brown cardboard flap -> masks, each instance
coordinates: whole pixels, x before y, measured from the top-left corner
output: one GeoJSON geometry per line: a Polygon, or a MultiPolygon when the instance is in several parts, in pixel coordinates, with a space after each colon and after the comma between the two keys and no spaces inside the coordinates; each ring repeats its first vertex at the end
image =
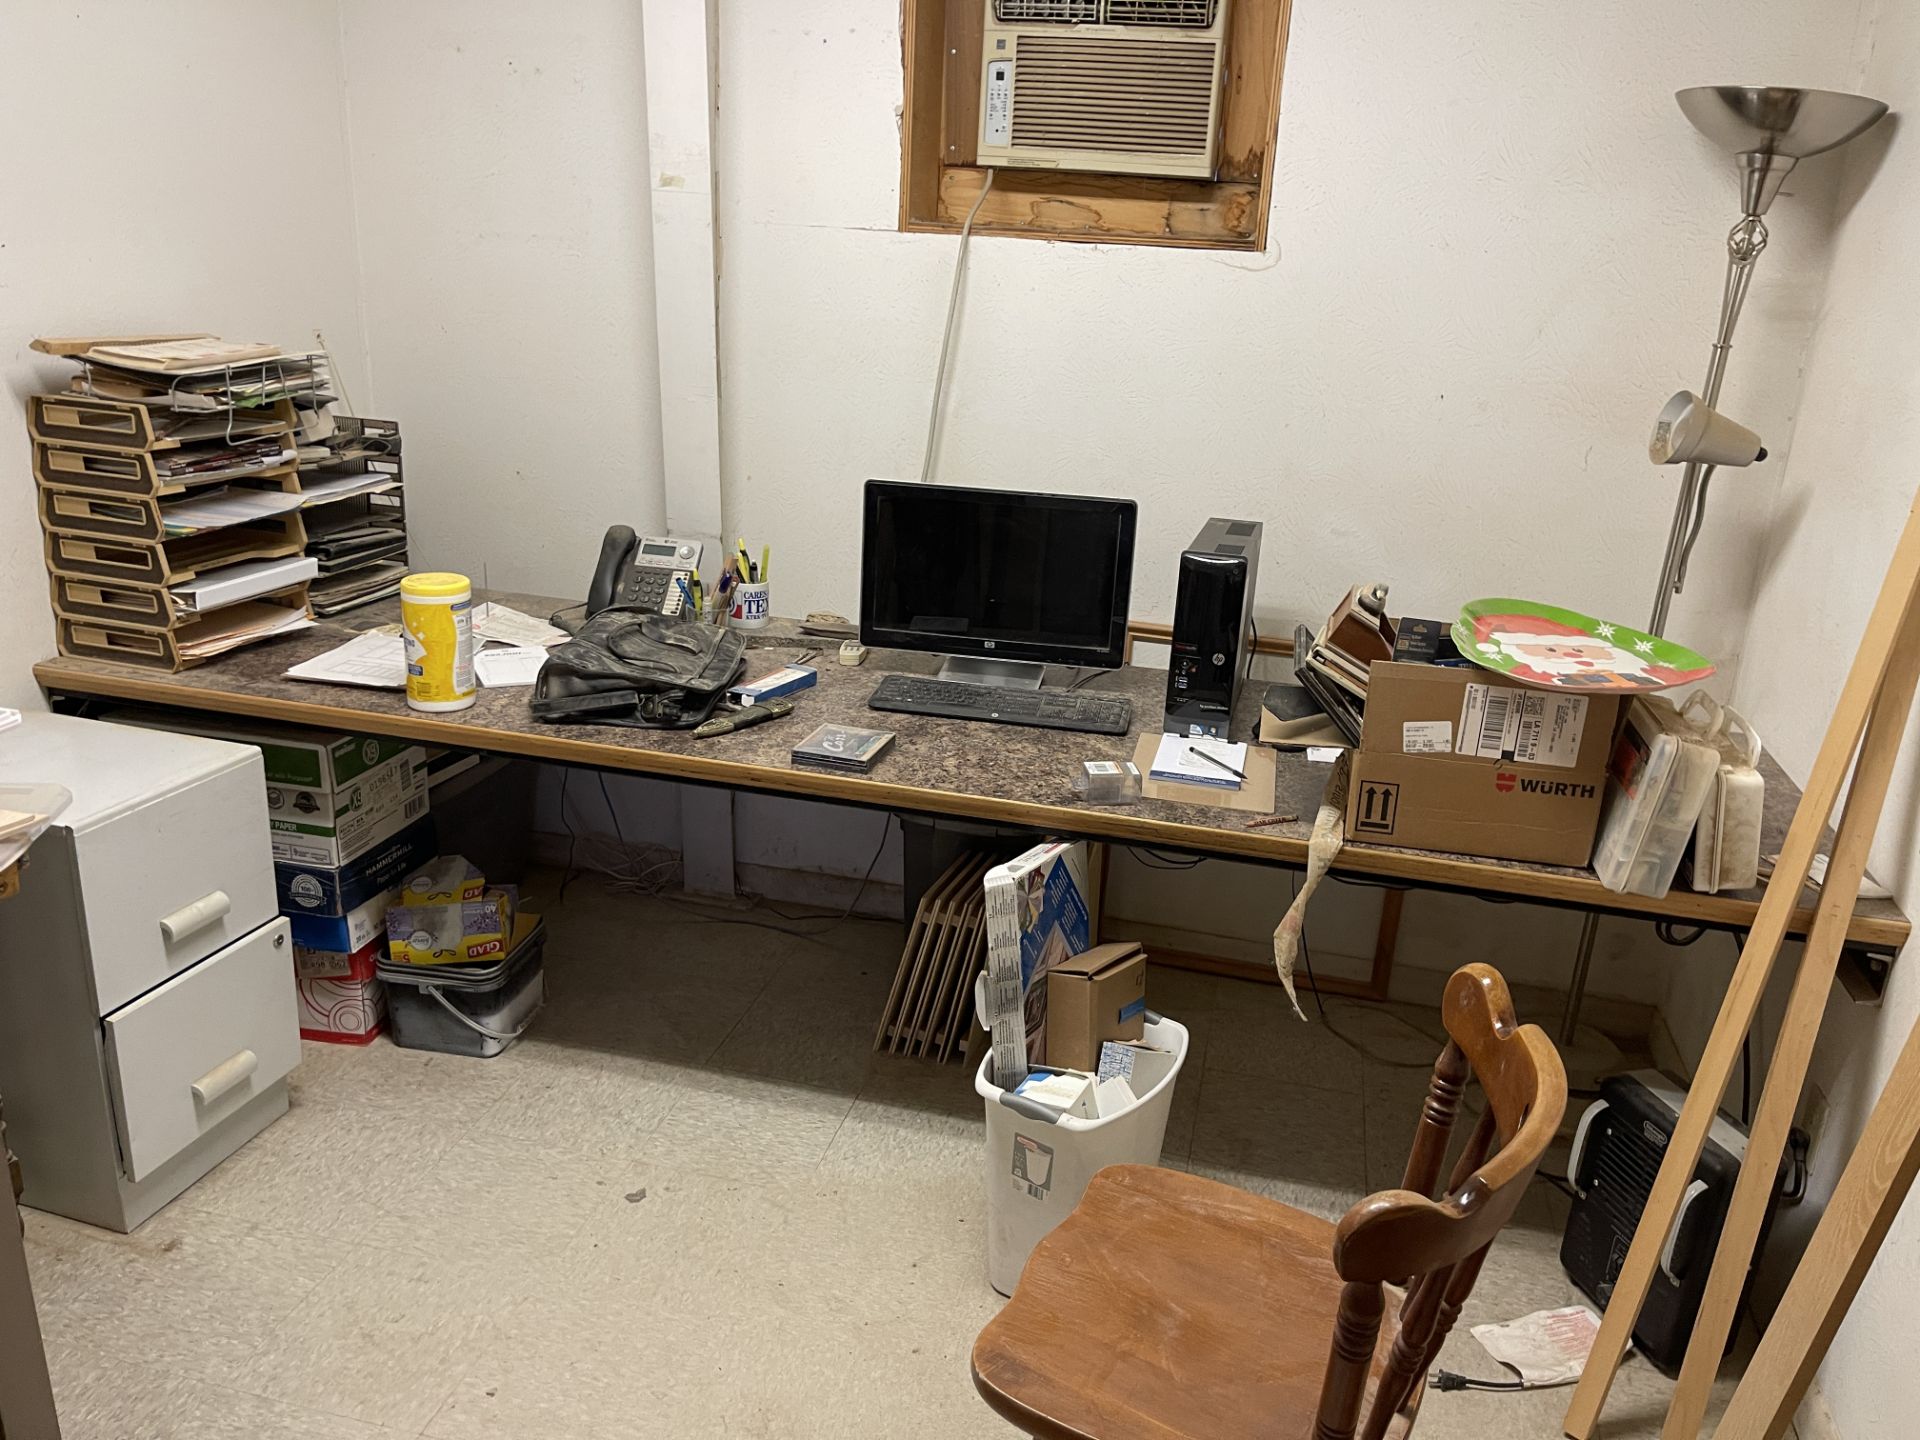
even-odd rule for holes
{"type": "Polygon", "coordinates": [[[1049,969],[1048,974],[1073,975],[1092,978],[1131,959],[1136,955],[1144,956],[1144,949],[1138,942],[1123,941],[1104,944],[1063,960],[1057,961],[1049,969]]]}

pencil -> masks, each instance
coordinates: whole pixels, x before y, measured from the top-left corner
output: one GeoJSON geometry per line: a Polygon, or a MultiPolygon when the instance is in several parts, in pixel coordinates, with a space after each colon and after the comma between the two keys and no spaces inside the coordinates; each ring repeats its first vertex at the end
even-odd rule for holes
{"type": "Polygon", "coordinates": [[[1247,779],[1246,774],[1226,762],[1196,746],[1189,745],[1188,753],[1207,761],[1242,781],[1247,779]]]}

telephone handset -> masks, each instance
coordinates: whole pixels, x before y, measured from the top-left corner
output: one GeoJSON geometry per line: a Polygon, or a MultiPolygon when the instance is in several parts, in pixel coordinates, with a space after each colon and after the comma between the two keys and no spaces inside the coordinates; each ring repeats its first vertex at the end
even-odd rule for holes
{"type": "Polygon", "coordinates": [[[589,589],[585,610],[589,617],[612,605],[637,605],[667,616],[679,616],[685,607],[679,580],[690,586],[701,559],[701,541],[638,536],[631,527],[616,525],[607,531],[589,589]]]}

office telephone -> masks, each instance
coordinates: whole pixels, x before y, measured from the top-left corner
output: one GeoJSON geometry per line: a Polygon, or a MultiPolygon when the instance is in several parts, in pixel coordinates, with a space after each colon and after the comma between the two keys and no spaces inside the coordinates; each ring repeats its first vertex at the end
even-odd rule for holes
{"type": "Polygon", "coordinates": [[[690,586],[701,559],[702,545],[700,541],[661,537],[638,536],[630,526],[618,525],[607,530],[588,592],[586,613],[589,618],[612,605],[637,605],[667,616],[680,615],[686,607],[679,580],[690,586]]]}

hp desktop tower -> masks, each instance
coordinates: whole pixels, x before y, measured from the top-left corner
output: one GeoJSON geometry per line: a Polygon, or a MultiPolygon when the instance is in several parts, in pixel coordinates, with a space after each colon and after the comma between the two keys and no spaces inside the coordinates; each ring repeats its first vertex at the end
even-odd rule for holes
{"type": "Polygon", "coordinates": [[[1169,733],[1226,738],[1251,650],[1252,612],[1262,530],[1261,522],[1217,519],[1211,519],[1180,558],[1172,639],[1164,729],[1169,733]]]}

